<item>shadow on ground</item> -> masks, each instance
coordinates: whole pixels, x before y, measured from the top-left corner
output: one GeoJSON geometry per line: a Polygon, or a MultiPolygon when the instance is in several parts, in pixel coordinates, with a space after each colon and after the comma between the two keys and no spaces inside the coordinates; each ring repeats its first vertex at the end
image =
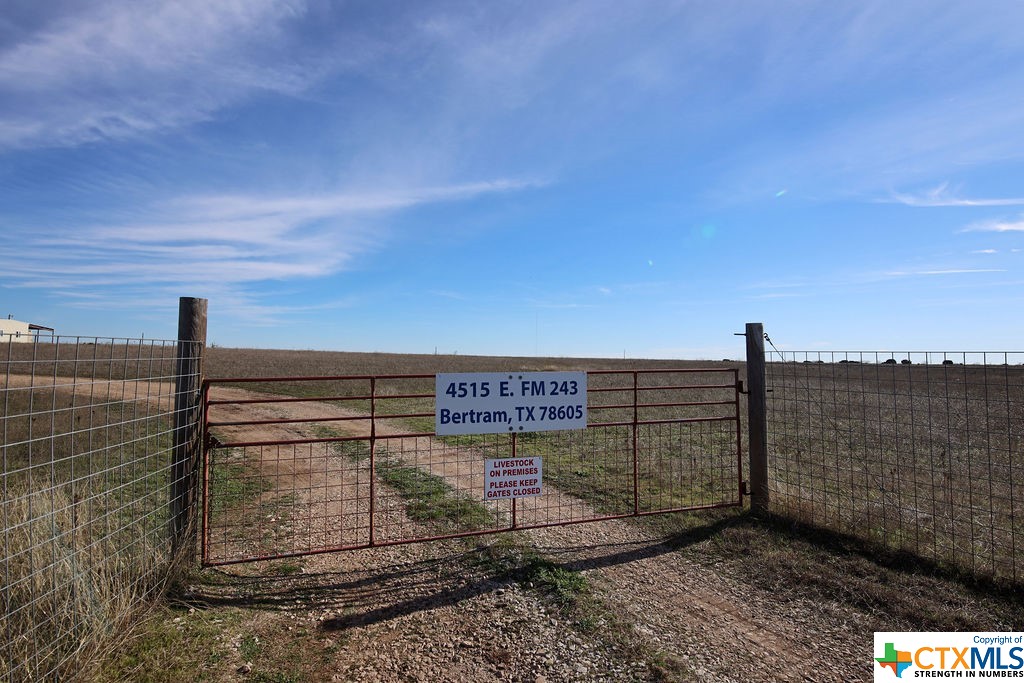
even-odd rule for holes
{"type": "MultiPolygon", "coordinates": [[[[656,522],[652,538],[637,542],[543,548],[543,562],[568,571],[579,572],[632,563],[672,553],[684,553],[690,562],[707,562],[743,582],[772,594],[794,593],[844,603],[877,617],[890,630],[990,630],[994,622],[1008,623],[1019,629],[1024,621],[1024,594],[1018,587],[965,575],[958,571],[851,537],[774,518],[733,512],[699,517],[691,515],[656,522]]],[[[321,622],[321,629],[335,631],[377,624],[411,614],[457,604],[524,581],[537,557],[526,537],[513,535],[511,542],[502,536],[439,542],[424,547],[419,560],[388,563],[386,548],[357,551],[359,569],[282,575],[276,563],[266,562],[236,570],[206,569],[193,575],[172,598],[196,609],[229,606],[255,610],[307,612],[318,609],[327,615],[321,622]]]]}

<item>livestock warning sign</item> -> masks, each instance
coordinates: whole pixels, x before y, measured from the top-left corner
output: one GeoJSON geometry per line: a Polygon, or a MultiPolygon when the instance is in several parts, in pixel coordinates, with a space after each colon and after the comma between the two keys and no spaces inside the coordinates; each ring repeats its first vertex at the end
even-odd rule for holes
{"type": "Polygon", "coordinates": [[[485,461],[484,500],[494,500],[540,496],[542,492],[542,458],[534,456],[499,459],[489,459],[485,461]]]}

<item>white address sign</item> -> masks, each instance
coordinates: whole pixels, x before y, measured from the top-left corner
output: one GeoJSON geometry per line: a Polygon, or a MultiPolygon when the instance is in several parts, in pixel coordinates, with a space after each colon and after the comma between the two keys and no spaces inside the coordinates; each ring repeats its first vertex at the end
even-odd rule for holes
{"type": "Polygon", "coordinates": [[[435,430],[436,435],[449,435],[545,431],[552,430],[585,429],[587,421],[587,376],[585,372],[508,372],[504,373],[444,373],[436,375],[435,430]]]}

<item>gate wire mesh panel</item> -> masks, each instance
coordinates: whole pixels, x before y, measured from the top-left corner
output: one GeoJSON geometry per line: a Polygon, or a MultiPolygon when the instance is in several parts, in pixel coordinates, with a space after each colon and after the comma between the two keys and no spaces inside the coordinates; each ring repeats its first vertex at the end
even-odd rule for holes
{"type": "Polygon", "coordinates": [[[176,341],[67,337],[46,337],[19,344],[7,336],[0,346],[0,372],[3,432],[0,513],[4,547],[0,567],[0,681],[29,681],[72,678],[105,641],[117,635],[146,598],[157,592],[170,564],[169,501],[173,441],[176,341]]]}
{"type": "Polygon", "coordinates": [[[1024,471],[1024,353],[846,353],[798,352],[781,355],[774,351],[767,355],[769,451],[772,511],[815,525],[849,533],[981,575],[1019,581],[1024,579],[1024,503],[1021,499],[1024,471]]]}
{"type": "Polygon", "coordinates": [[[741,504],[737,371],[709,370],[589,372],[589,426],[586,430],[446,436],[434,435],[434,375],[212,380],[207,386],[209,436],[204,481],[204,562],[211,565],[577,522],[657,512],[741,504]],[[543,462],[543,495],[530,498],[484,501],[485,460],[489,459],[538,456],[543,462]]]}

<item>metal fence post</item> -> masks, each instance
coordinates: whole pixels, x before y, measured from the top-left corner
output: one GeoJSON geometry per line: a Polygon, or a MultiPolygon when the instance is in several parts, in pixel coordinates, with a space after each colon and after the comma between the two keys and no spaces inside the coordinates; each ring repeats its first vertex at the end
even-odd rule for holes
{"type": "Polygon", "coordinates": [[[765,357],[763,323],[747,323],[745,328],[746,346],[746,361],[748,396],[749,454],[750,496],[751,511],[757,514],[766,514],[769,510],[769,493],[767,439],[767,411],[765,357]]]}
{"type": "Polygon", "coordinates": [[[206,343],[207,313],[207,299],[180,297],[179,302],[178,338],[175,370],[176,376],[174,415],[174,439],[170,489],[170,506],[172,547],[175,553],[187,548],[189,544],[194,544],[196,527],[194,523],[197,498],[198,470],[201,451],[202,419],[201,397],[202,361],[206,343]]]}

